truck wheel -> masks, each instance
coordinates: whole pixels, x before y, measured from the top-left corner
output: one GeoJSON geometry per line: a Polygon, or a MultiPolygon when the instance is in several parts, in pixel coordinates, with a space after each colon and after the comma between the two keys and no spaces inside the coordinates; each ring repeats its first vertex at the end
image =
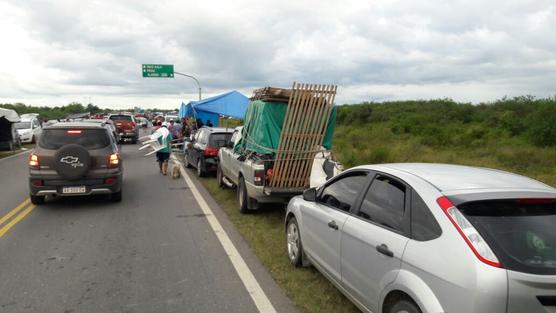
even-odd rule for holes
{"type": "Polygon", "coordinates": [[[220,164],[218,164],[217,169],[217,183],[220,188],[225,188],[226,185],[224,183],[224,178],[220,164]]]}
{"type": "Polygon", "coordinates": [[[32,204],[37,205],[44,204],[45,200],[45,196],[42,196],[30,195],[30,200],[32,204]]]}
{"type": "Polygon", "coordinates": [[[238,200],[240,213],[244,214],[248,213],[249,209],[248,202],[248,197],[244,179],[243,177],[240,177],[238,186],[237,191],[238,200]]]}

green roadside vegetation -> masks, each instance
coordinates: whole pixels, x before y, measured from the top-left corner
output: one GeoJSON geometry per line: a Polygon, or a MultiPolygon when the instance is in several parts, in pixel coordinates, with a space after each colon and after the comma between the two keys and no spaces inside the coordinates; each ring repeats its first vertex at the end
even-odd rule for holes
{"type": "Polygon", "coordinates": [[[348,106],[340,106],[334,140],[334,152],[347,168],[362,164],[401,162],[435,162],[489,167],[514,172],[531,177],[556,187],[556,98],[548,99],[535,99],[531,97],[519,97],[517,98],[500,100],[494,103],[477,105],[455,103],[451,100],[413,101],[382,103],[371,103],[348,106]]]}
{"type": "MultiPolygon", "coordinates": [[[[338,158],[347,168],[363,164],[398,162],[438,162],[488,167],[510,171],[532,177],[556,187],[556,99],[535,99],[531,97],[519,97],[512,99],[504,99],[493,103],[477,105],[456,103],[450,100],[414,101],[345,105],[339,107],[333,149],[338,158]]],[[[289,264],[286,252],[283,220],[284,208],[271,208],[245,215],[239,214],[235,190],[218,188],[214,177],[200,179],[203,184],[218,202],[258,257],[295,305],[303,312],[359,312],[356,307],[319,273],[313,268],[296,268],[289,264]]]]}

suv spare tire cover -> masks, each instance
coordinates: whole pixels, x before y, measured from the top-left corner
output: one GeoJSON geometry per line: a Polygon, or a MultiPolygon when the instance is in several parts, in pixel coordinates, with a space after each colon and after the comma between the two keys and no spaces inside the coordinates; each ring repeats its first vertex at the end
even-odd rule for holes
{"type": "Polygon", "coordinates": [[[54,166],[58,173],[63,177],[69,179],[74,179],[79,178],[83,176],[88,172],[90,165],[90,157],[89,153],[83,146],[75,144],[69,144],[60,148],[55,154],[54,166]]]}

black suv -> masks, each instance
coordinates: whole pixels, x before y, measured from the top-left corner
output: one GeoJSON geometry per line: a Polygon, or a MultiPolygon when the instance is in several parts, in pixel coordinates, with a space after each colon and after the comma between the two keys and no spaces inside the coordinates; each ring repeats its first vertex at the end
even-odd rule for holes
{"type": "Polygon", "coordinates": [[[197,170],[197,175],[200,177],[205,175],[209,172],[216,173],[218,158],[218,154],[219,148],[226,146],[232,136],[234,129],[232,128],[217,128],[201,127],[196,133],[192,141],[186,146],[185,153],[185,163],[187,167],[195,166],[197,170]]]}
{"type": "Polygon", "coordinates": [[[44,128],[37,144],[29,159],[30,176],[29,181],[31,203],[36,204],[42,204],[47,195],[66,196],[101,194],[110,194],[113,201],[120,201],[122,196],[122,188],[123,168],[116,140],[111,132],[100,124],[80,122],[71,122],[69,123],[60,123],[44,128]]]}

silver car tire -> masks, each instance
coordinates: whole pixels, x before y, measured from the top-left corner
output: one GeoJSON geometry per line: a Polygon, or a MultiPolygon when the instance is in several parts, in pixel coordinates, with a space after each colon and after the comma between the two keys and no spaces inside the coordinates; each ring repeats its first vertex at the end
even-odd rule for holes
{"type": "Polygon", "coordinates": [[[414,302],[409,300],[410,301],[403,299],[405,300],[400,300],[393,305],[388,312],[389,313],[422,313],[422,312],[419,308],[414,302]]]}
{"type": "Polygon", "coordinates": [[[297,221],[295,217],[291,217],[288,221],[286,229],[286,233],[287,249],[288,257],[290,261],[294,266],[298,267],[302,266],[303,262],[303,251],[299,229],[297,221]]]}

